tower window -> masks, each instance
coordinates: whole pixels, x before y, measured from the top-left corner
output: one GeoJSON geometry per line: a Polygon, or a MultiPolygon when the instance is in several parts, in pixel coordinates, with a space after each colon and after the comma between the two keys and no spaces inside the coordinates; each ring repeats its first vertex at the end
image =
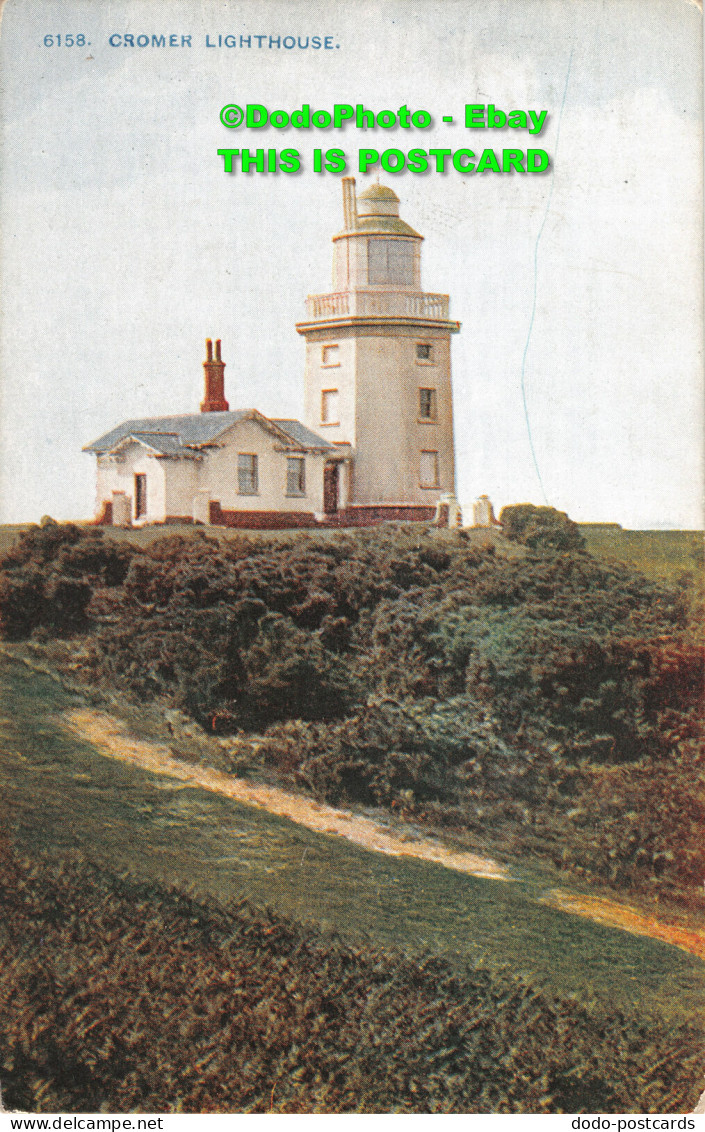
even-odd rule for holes
{"type": "Polygon", "coordinates": [[[368,280],[371,285],[390,283],[396,283],[402,285],[412,285],[414,281],[414,249],[411,242],[404,240],[370,238],[368,242],[368,280]]]}
{"type": "Polygon", "coordinates": [[[435,421],[437,416],[436,409],[436,390],[432,388],[419,388],[419,419],[427,421],[435,421]]]}
{"type": "Polygon", "coordinates": [[[339,424],[339,409],[338,405],[339,393],[338,389],[323,389],[321,397],[321,424],[339,424]]]}
{"type": "Polygon", "coordinates": [[[420,488],[437,488],[440,486],[439,479],[439,463],[437,451],[422,451],[420,455],[420,488]]]}
{"type": "Polygon", "coordinates": [[[258,458],[256,454],[238,453],[238,493],[242,495],[253,495],[258,493],[258,458]]]}
{"type": "Polygon", "coordinates": [[[325,345],[322,349],[322,366],[340,366],[339,351],[339,346],[335,344],[333,345],[325,345]]]}
{"type": "Polygon", "coordinates": [[[287,475],[286,496],[305,496],[305,458],[301,457],[287,457],[287,475]]]}
{"type": "Polygon", "coordinates": [[[422,362],[433,362],[433,357],[432,346],[428,343],[416,343],[416,360],[422,362]]]}

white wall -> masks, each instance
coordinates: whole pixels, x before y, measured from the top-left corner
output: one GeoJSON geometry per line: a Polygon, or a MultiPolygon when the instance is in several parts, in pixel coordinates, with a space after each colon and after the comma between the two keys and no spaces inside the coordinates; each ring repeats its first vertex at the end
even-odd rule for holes
{"type": "Polygon", "coordinates": [[[134,522],[134,498],[135,492],[134,477],[138,474],[147,474],[147,514],[139,521],[154,522],[163,521],[166,515],[165,504],[166,491],[164,462],[150,454],[142,444],[135,443],[124,449],[116,456],[98,456],[97,479],[97,515],[102,511],[104,502],[111,501],[113,491],[124,492],[131,500],[131,512],[134,522]]]}
{"type": "Polygon", "coordinates": [[[131,499],[131,512],[134,520],[135,474],[147,474],[147,513],[139,522],[163,522],[166,517],[192,517],[195,495],[204,491],[225,510],[323,512],[323,472],[326,456],[279,449],[280,442],[256,421],[242,421],[233,426],[217,447],[205,451],[200,461],[151,456],[142,444],[134,443],[115,456],[98,457],[97,476],[97,515],[102,511],[104,502],[111,501],[113,491],[123,492],[131,499]],[[238,490],[238,453],[255,454],[258,459],[258,490],[256,494],[240,494],[238,490]],[[303,457],[305,461],[305,496],[287,496],[287,456],[303,457]]]}
{"type": "Polygon", "coordinates": [[[391,502],[435,504],[440,494],[455,490],[450,362],[450,332],[438,330],[386,327],[383,335],[358,335],[356,343],[356,361],[357,405],[355,461],[355,503],[391,502]],[[425,450],[439,452],[439,480],[437,488],[421,488],[419,477],[420,453],[425,450]],[[419,391],[421,387],[436,389],[436,420],[422,423],[419,418],[419,391]],[[417,342],[432,343],[433,364],[419,362],[416,358],[417,342]]]}
{"type": "Polygon", "coordinates": [[[192,517],[194,498],[199,489],[202,472],[205,461],[199,460],[168,459],[161,461],[165,476],[165,516],[176,517],[192,517]]]}
{"type": "Polygon", "coordinates": [[[355,445],[355,405],[356,393],[355,370],[355,340],[350,328],[337,330],[309,332],[306,337],[305,402],[304,421],[309,428],[331,443],[346,442],[355,445]],[[326,389],[338,389],[338,424],[333,423],[327,424],[321,421],[322,393],[326,389]],[[324,345],[337,345],[338,365],[324,366],[322,360],[324,345]]]}
{"type": "Polygon", "coordinates": [[[441,492],[455,492],[455,474],[451,372],[451,335],[448,330],[386,325],[382,330],[361,326],[339,328],[337,333],[315,330],[307,333],[305,424],[332,442],[348,441],[354,450],[355,461],[351,502],[362,504],[390,503],[435,504],[441,492]],[[419,480],[420,452],[426,450],[439,452],[439,488],[421,488],[419,480]],[[321,390],[339,388],[339,425],[326,425],[321,422],[321,390]],[[436,389],[436,417],[433,422],[419,421],[419,388],[436,389]],[[322,346],[338,342],[340,366],[326,367],[322,364],[322,346]],[[434,357],[431,364],[416,360],[416,343],[431,343],[434,357]]]}
{"type": "Polygon", "coordinates": [[[223,510],[287,511],[318,512],[323,511],[323,470],[325,456],[308,453],[277,451],[279,443],[273,435],[255,421],[243,421],[235,424],[222,442],[222,446],[209,452],[204,462],[200,477],[200,489],[210,491],[212,499],[219,501],[223,510]],[[238,491],[238,453],[255,454],[258,458],[258,492],[254,495],[241,495],[238,491]],[[286,496],[287,473],[287,456],[304,456],[306,463],[306,495],[300,496],[286,496]]]}

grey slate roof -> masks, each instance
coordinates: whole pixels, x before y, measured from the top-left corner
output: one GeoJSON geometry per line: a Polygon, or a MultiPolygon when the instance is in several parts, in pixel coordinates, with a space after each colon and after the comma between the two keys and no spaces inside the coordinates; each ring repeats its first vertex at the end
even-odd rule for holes
{"type": "Polygon", "coordinates": [[[258,420],[264,425],[270,424],[283,433],[291,440],[292,446],[325,449],[334,447],[330,443],[314,433],[297,420],[270,420],[255,410],[239,410],[226,412],[211,412],[174,416],[134,419],[125,421],[82,449],[99,455],[113,451],[127,438],[141,440],[163,455],[194,458],[198,448],[215,440],[236,423],[247,418],[258,420]]]}
{"type": "Polygon", "coordinates": [[[325,440],[313,432],[299,421],[294,419],[276,419],[272,418],[272,423],[281,429],[294,439],[296,443],[306,447],[325,448],[334,447],[330,442],[325,440]]]}
{"type": "Polygon", "coordinates": [[[196,459],[196,452],[189,449],[185,449],[178,434],[166,434],[157,432],[135,431],[120,439],[120,443],[125,439],[133,439],[144,442],[161,455],[186,455],[196,459]]]}

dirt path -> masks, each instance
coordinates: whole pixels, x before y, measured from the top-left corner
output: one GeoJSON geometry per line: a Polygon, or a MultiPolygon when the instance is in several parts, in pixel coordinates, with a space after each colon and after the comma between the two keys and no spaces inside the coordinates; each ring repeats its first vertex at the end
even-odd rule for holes
{"type": "Polygon", "coordinates": [[[599,924],[617,928],[672,944],[705,960],[705,931],[697,931],[674,924],[664,923],[653,916],[605,898],[574,894],[558,889],[542,898],[542,903],[566,912],[584,916],[599,924]]]}
{"type": "MultiPolygon", "coordinates": [[[[76,735],[92,744],[100,753],[179,780],[186,785],[199,787],[266,810],[318,832],[338,835],[368,850],[429,861],[460,872],[483,878],[508,881],[512,878],[498,862],[474,854],[455,851],[433,839],[395,834],[369,818],[319,803],[272,786],[251,783],[211,768],[188,763],[174,758],[167,743],[134,739],[122,721],[107,714],[84,709],[76,709],[63,713],[62,723],[76,735]]],[[[556,889],[539,899],[548,906],[588,918],[594,922],[672,944],[705,960],[705,932],[661,921],[653,916],[605,898],[582,895],[556,889]]]]}
{"type": "Polygon", "coordinates": [[[509,880],[507,873],[498,863],[471,853],[453,851],[434,840],[395,835],[371,819],[313,801],[271,786],[250,783],[214,769],[184,762],[173,757],[168,744],[136,739],[128,734],[126,725],[110,715],[76,708],[63,714],[63,723],[75,734],[91,743],[100,753],[179,780],[190,786],[195,786],[265,809],[271,813],[288,818],[317,832],[339,835],[363,848],[396,856],[406,856],[441,864],[457,871],[480,877],[498,880],[509,880]]]}

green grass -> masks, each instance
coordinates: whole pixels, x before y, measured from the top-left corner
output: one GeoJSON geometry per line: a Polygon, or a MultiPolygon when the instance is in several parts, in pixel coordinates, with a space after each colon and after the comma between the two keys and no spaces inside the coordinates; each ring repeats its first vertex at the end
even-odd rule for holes
{"type": "Polygon", "coordinates": [[[574,992],[647,1013],[656,1010],[672,1020],[700,1019],[705,1005],[705,963],[668,945],[597,925],[538,905],[539,882],[527,876],[511,884],[465,876],[429,863],[389,857],[364,851],[336,837],[316,834],[286,820],[199,789],[186,788],[167,779],[106,758],[62,729],[56,715],[79,701],[49,679],[2,658],[0,662],[0,690],[4,703],[0,725],[0,784],[16,845],[33,856],[42,851],[64,858],[78,851],[95,862],[147,879],[158,879],[222,899],[245,897],[296,918],[335,929],[348,938],[368,937],[375,943],[444,954],[459,964],[482,955],[534,975],[542,986],[561,992],[574,992]]]}
{"type": "Polygon", "coordinates": [[[651,579],[673,586],[678,584],[685,575],[691,575],[693,584],[702,592],[705,565],[703,532],[686,530],[667,530],[649,531],[627,530],[606,526],[581,526],[581,533],[586,540],[587,550],[596,557],[611,561],[623,563],[636,569],[651,579]]]}

